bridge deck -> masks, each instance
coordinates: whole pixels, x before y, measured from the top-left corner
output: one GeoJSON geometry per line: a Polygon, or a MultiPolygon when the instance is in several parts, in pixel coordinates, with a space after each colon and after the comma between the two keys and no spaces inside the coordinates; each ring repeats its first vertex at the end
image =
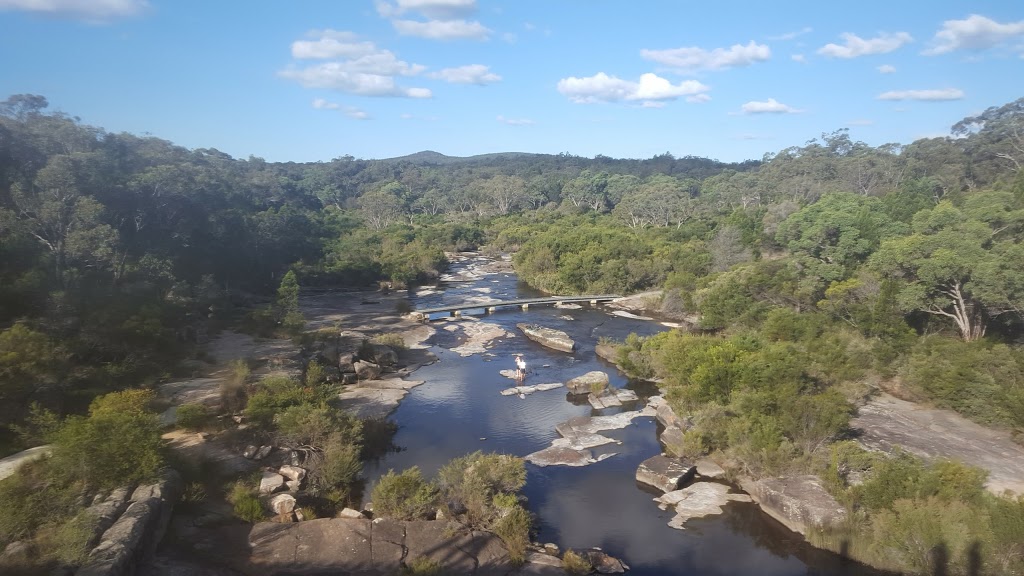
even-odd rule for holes
{"type": "Polygon", "coordinates": [[[457,304],[429,308],[415,309],[413,313],[425,315],[435,313],[472,309],[483,309],[510,306],[519,306],[533,304],[546,304],[600,301],[608,301],[621,297],[618,295],[591,295],[564,297],[551,297],[529,298],[488,302],[480,302],[457,304]]]}

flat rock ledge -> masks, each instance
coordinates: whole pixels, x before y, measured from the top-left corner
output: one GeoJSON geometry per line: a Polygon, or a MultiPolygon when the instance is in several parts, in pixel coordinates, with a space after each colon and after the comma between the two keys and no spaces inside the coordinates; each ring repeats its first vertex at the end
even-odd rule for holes
{"type": "Polygon", "coordinates": [[[520,323],[516,325],[524,334],[529,339],[549,348],[565,352],[572,352],[575,348],[575,343],[565,332],[533,324],[520,323]]]}
{"type": "Polygon", "coordinates": [[[517,569],[512,566],[503,542],[496,535],[486,532],[469,530],[454,522],[442,521],[401,521],[385,519],[331,518],[289,524],[261,523],[253,526],[248,538],[251,549],[250,565],[261,574],[274,575],[354,574],[374,576],[388,576],[399,573],[403,564],[421,558],[428,558],[440,564],[444,574],[503,576],[517,574],[565,574],[541,554],[529,554],[526,564],[517,569]]]}
{"type": "Polygon", "coordinates": [[[697,482],[685,488],[668,492],[659,497],[654,499],[662,510],[674,509],[676,515],[667,523],[670,527],[681,530],[685,529],[685,524],[688,520],[722,513],[723,506],[730,501],[751,502],[751,497],[746,494],[730,493],[728,485],[710,482],[697,482]]]}
{"type": "Polygon", "coordinates": [[[765,512],[792,530],[805,536],[810,528],[826,528],[841,522],[846,518],[846,508],[837,501],[825,490],[820,479],[813,475],[756,480],[744,479],[740,481],[740,485],[761,508],[765,512]]]}
{"type": "Polygon", "coordinates": [[[527,386],[518,386],[505,389],[500,392],[502,396],[521,395],[529,395],[538,392],[551,390],[563,387],[563,384],[559,383],[548,383],[544,384],[540,384],[527,386]]]}
{"type": "Polygon", "coordinates": [[[693,478],[697,467],[679,460],[662,455],[656,455],[642,462],[636,471],[635,477],[637,481],[655,488],[663,492],[672,492],[693,478]]]}
{"type": "Polygon", "coordinates": [[[595,410],[601,410],[607,408],[622,406],[624,402],[630,402],[637,401],[638,397],[634,391],[626,389],[614,389],[608,388],[601,395],[589,394],[588,401],[595,410]]]}
{"type": "Polygon", "coordinates": [[[338,396],[339,400],[339,407],[360,418],[385,418],[393,412],[407,393],[414,387],[421,385],[424,381],[404,380],[398,377],[393,377],[380,380],[366,380],[354,385],[344,387],[338,396]]]}
{"type": "Polygon", "coordinates": [[[551,447],[530,454],[525,457],[527,461],[541,467],[550,465],[583,466],[601,461],[614,455],[614,453],[602,454],[595,457],[590,448],[618,442],[613,439],[597,433],[602,431],[624,428],[630,424],[634,418],[647,415],[644,411],[629,411],[607,416],[576,417],[556,426],[556,431],[563,437],[553,440],[551,447]]]}

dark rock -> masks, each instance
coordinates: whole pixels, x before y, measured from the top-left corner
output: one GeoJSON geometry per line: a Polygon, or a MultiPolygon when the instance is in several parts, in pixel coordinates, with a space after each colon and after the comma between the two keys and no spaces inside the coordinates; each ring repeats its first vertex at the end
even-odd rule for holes
{"type": "Polygon", "coordinates": [[[373,347],[374,362],[382,367],[393,367],[397,365],[398,361],[398,355],[391,347],[379,344],[375,344],[373,347]]]}
{"type": "Polygon", "coordinates": [[[378,365],[370,362],[358,361],[355,364],[355,370],[359,380],[376,380],[381,374],[381,367],[378,365]]]}
{"type": "Polygon", "coordinates": [[[355,367],[354,365],[356,361],[354,353],[340,355],[337,366],[342,374],[349,373],[355,373],[355,367]]]}
{"type": "Polygon", "coordinates": [[[256,460],[261,460],[265,458],[270,454],[273,449],[273,446],[267,445],[262,445],[252,458],[256,460]]]}
{"type": "Polygon", "coordinates": [[[597,573],[602,574],[620,574],[628,570],[627,566],[619,560],[599,550],[587,550],[586,555],[589,561],[597,573]]]}
{"type": "Polygon", "coordinates": [[[655,487],[663,492],[670,492],[676,490],[679,486],[692,478],[696,470],[694,466],[673,458],[662,455],[656,455],[641,463],[636,472],[636,481],[655,487]]]}
{"type": "Polygon", "coordinates": [[[341,384],[345,385],[349,385],[354,384],[358,382],[358,375],[354,373],[343,373],[340,380],[341,384]]]}

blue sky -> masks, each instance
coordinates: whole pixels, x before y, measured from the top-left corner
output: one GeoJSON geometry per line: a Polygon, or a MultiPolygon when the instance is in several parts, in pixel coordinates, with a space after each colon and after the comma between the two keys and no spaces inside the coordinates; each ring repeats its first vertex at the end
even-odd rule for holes
{"type": "Polygon", "coordinates": [[[645,158],[664,152],[739,161],[803,143],[824,133],[848,126],[852,137],[876,145],[944,134],[960,118],[1024,97],[1024,4],[1017,1],[745,2],[494,0],[197,1],[187,0],[0,0],[0,99],[19,92],[46,95],[52,107],[114,132],[148,133],[190,148],[213,147],[238,157],[259,156],[272,161],[317,161],[350,154],[362,158],[392,157],[429,149],[457,156],[510,151],[645,158]]]}

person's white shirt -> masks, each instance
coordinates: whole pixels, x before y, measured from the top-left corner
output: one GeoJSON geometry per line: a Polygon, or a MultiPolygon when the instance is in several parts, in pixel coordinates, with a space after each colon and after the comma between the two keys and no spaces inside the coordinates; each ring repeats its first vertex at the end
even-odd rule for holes
{"type": "Polygon", "coordinates": [[[524,373],[526,372],[526,364],[525,360],[521,357],[517,357],[515,361],[518,369],[519,370],[524,373]]]}

